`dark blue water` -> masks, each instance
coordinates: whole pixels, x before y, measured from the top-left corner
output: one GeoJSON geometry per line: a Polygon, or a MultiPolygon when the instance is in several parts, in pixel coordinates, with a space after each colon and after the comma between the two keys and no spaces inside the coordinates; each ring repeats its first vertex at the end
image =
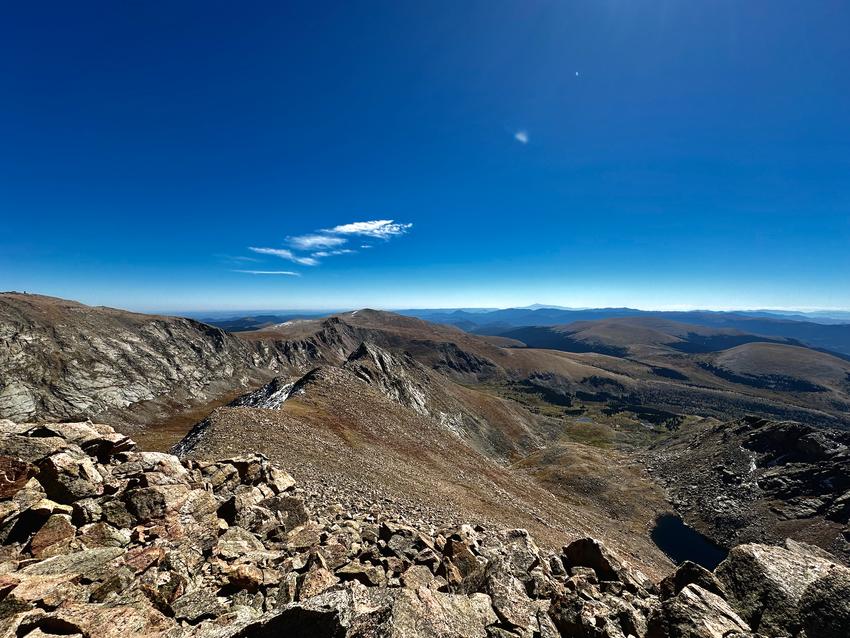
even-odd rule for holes
{"type": "Polygon", "coordinates": [[[686,559],[712,570],[727,557],[728,551],[685,524],[678,516],[668,514],[658,518],[651,534],[654,543],[678,565],[686,559]]]}

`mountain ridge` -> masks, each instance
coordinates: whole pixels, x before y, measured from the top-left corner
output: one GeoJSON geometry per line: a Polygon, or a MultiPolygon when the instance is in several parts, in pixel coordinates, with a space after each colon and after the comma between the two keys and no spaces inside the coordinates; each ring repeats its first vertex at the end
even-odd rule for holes
{"type": "Polygon", "coordinates": [[[767,316],[760,312],[751,313],[728,311],[647,311],[628,308],[566,309],[541,308],[536,310],[518,309],[507,309],[481,313],[434,313],[426,311],[412,311],[414,315],[434,322],[462,325],[465,329],[483,334],[499,335],[511,329],[526,326],[548,326],[568,324],[578,321],[588,321],[629,317],[652,317],[711,327],[735,329],[768,337],[783,337],[796,339],[808,346],[836,352],[844,356],[850,356],[850,323],[840,318],[834,323],[821,323],[813,321],[814,317],[803,315],[803,321],[791,315],[767,316]]]}
{"type": "Polygon", "coordinates": [[[487,385],[502,395],[518,384],[528,384],[566,404],[587,400],[665,410],[672,416],[681,411],[729,419],[746,412],[840,426],[850,402],[850,386],[839,378],[844,365],[815,350],[794,349],[794,340],[741,335],[728,328],[689,327],[660,318],[619,319],[573,325],[582,330],[558,327],[523,329],[526,341],[563,352],[528,348],[525,342],[511,338],[474,335],[454,327],[367,309],[316,319],[307,319],[235,335],[189,320],[94,308],[41,297],[0,296],[4,342],[10,344],[0,362],[6,381],[0,388],[0,416],[72,418],[83,408],[115,424],[127,426],[159,422],[181,411],[201,410],[205,405],[224,404],[248,389],[257,388],[274,376],[301,374],[324,362],[339,366],[363,342],[407,353],[424,365],[462,384],[487,385]],[[809,378],[782,373],[761,376],[740,367],[747,357],[719,359],[711,354],[743,343],[760,342],[781,346],[774,358],[792,357],[809,378]],[[533,333],[570,341],[568,346],[531,340],[533,333]],[[832,366],[836,376],[825,383],[817,371],[832,366]],[[634,332],[634,322],[651,327],[634,332]]]}

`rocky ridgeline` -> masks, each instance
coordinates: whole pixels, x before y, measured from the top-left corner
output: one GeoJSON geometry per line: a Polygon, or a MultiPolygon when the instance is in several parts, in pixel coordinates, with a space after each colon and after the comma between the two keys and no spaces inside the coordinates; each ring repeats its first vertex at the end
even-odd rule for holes
{"type": "Polygon", "coordinates": [[[316,333],[300,340],[247,340],[191,319],[141,314],[106,308],[96,308],[56,298],[16,293],[0,293],[0,418],[16,420],[73,419],[89,416],[126,428],[169,419],[178,411],[199,407],[267,381],[275,374],[303,374],[319,363],[339,363],[360,343],[354,328],[333,317],[323,321],[316,333]]]}
{"type": "Polygon", "coordinates": [[[850,622],[850,572],[820,550],[790,541],[784,546],[746,545],[737,547],[713,574],[689,562],[657,585],[594,539],[578,539],[558,554],[542,552],[524,530],[493,531],[467,525],[448,530],[412,526],[386,512],[354,515],[333,507],[309,508],[291,476],[257,455],[214,462],[182,461],[173,455],[135,451],[133,441],[105,426],[88,423],[19,424],[0,422],[0,637],[86,636],[323,637],[409,636],[506,638],[517,637],[658,638],[663,637],[726,638],[751,636],[846,637],[850,622]]]}

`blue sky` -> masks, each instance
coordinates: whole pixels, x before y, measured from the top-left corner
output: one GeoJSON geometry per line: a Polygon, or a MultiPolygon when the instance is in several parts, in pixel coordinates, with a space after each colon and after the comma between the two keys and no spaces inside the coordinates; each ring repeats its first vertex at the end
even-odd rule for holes
{"type": "Polygon", "coordinates": [[[498,306],[544,302],[569,306],[850,308],[850,6],[846,2],[706,1],[488,2],[237,3],[227,2],[57,2],[8,4],[0,21],[0,287],[142,310],[498,306]]]}

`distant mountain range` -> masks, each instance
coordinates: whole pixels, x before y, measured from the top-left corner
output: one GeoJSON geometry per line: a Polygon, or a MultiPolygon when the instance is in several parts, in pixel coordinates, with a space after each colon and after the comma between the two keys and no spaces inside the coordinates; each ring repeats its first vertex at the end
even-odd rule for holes
{"type": "MultiPolygon", "coordinates": [[[[850,313],[831,312],[785,314],[768,310],[740,311],[647,311],[629,308],[606,308],[574,309],[536,305],[524,308],[492,309],[412,309],[396,311],[401,315],[419,318],[430,322],[453,326],[470,333],[482,335],[516,337],[515,331],[520,328],[562,326],[580,322],[638,317],[674,321],[691,325],[738,331],[770,340],[791,340],[798,344],[850,358],[850,313]]],[[[318,312],[283,312],[256,314],[244,316],[212,316],[194,315],[194,318],[230,332],[240,332],[270,328],[287,322],[316,318],[325,314],[318,312]]]]}
{"type": "Polygon", "coordinates": [[[229,332],[240,332],[263,329],[291,321],[317,317],[323,314],[299,313],[287,313],[285,314],[261,314],[231,317],[199,316],[195,318],[204,323],[218,327],[229,332]]]}
{"type": "Polygon", "coordinates": [[[646,311],[629,308],[573,309],[550,308],[513,308],[486,312],[450,311],[400,311],[400,313],[437,323],[453,325],[465,331],[483,335],[510,336],[514,329],[526,327],[562,326],[578,322],[637,317],[653,318],[706,327],[737,330],[748,334],[766,337],[792,339],[810,347],[850,356],[850,323],[833,318],[830,323],[820,315],[786,315],[765,311],[646,311]]]}

